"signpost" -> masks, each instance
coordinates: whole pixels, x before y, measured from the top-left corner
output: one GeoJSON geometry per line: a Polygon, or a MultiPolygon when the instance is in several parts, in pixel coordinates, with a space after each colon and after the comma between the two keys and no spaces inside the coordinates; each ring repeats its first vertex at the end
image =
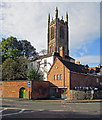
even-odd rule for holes
{"type": "Polygon", "coordinates": [[[30,89],[31,85],[30,87],[31,83],[29,80],[28,84],[29,92],[29,101],[30,99],[30,89]]]}

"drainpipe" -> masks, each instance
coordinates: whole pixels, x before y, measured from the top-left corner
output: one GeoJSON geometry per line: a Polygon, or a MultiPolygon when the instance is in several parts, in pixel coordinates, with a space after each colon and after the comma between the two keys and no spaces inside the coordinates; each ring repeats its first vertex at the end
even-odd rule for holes
{"type": "Polygon", "coordinates": [[[65,86],[65,65],[64,67],[64,88],[65,86]]]}

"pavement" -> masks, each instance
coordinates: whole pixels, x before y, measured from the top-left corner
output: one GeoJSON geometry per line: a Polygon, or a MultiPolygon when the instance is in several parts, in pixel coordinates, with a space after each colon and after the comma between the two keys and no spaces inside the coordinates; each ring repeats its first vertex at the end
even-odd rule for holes
{"type": "Polygon", "coordinates": [[[59,99],[55,100],[31,100],[19,98],[1,98],[1,102],[2,104],[0,109],[0,113],[2,113],[2,115],[1,115],[4,119],[7,118],[85,118],[85,119],[86,120],[86,118],[92,118],[92,119],[95,118],[100,118],[101,112],[100,107],[101,109],[100,103],[102,100],[97,99],[97,100],[64,100],[59,99]]]}
{"type": "Polygon", "coordinates": [[[86,100],[75,100],[61,99],[38,99],[34,100],[30,99],[32,100],[20,98],[0,98],[0,100],[8,100],[13,101],[11,100],[20,101],[39,101],[37,102],[46,101],[62,101],[66,103],[84,103],[97,102],[102,102],[102,99],[98,99],[88,100],[90,99],[86,100]]]}

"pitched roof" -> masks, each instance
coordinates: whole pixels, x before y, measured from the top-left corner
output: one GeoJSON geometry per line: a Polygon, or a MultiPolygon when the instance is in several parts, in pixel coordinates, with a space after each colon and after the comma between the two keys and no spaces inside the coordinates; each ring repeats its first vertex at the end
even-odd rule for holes
{"type": "Polygon", "coordinates": [[[62,59],[58,58],[69,70],[74,72],[85,73],[83,69],[84,69],[84,66],[82,65],[78,65],[74,63],[70,62],[67,61],[62,59]]]}

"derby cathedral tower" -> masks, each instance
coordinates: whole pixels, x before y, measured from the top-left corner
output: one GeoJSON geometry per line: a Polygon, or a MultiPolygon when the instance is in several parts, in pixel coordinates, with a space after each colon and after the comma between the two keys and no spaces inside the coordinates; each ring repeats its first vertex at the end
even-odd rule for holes
{"type": "Polygon", "coordinates": [[[65,55],[69,56],[69,42],[68,37],[69,39],[68,34],[68,14],[66,11],[66,21],[63,20],[63,15],[61,19],[61,21],[58,17],[58,10],[56,6],[56,8],[55,18],[53,21],[53,17],[51,23],[50,21],[50,13],[48,16],[48,53],[51,54],[54,52],[56,52],[60,53],[60,47],[63,47],[65,51],[65,55]]]}

